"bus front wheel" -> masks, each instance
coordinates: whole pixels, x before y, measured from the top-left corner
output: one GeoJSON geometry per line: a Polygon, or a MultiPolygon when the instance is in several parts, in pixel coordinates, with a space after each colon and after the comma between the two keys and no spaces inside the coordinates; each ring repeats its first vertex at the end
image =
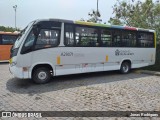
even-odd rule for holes
{"type": "Polygon", "coordinates": [[[35,83],[42,84],[49,82],[49,81],[51,78],[51,74],[49,69],[44,67],[42,67],[35,69],[33,72],[33,80],[35,83]]]}
{"type": "Polygon", "coordinates": [[[121,65],[120,71],[122,74],[126,74],[130,72],[131,66],[129,62],[123,62],[121,65]]]}

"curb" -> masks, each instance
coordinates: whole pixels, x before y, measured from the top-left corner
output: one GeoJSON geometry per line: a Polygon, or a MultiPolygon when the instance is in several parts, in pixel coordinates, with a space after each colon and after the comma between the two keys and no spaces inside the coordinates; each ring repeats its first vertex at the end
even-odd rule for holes
{"type": "Polygon", "coordinates": [[[160,76],[160,72],[155,71],[143,70],[138,70],[134,72],[141,74],[139,73],[143,74],[147,74],[151,75],[160,76]]]}

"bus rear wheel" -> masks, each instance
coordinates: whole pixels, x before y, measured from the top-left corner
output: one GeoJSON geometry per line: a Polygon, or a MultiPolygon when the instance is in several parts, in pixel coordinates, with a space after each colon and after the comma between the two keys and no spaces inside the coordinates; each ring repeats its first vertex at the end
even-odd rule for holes
{"type": "Polygon", "coordinates": [[[121,65],[120,71],[122,74],[126,74],[130,72],[131,68],[131,66],[129,62],[123,62],[121,65]]]}
{"type": "Polygon", "coordinates": [[[43,84],[49,82],[51,78],[51,74],[49,69],[45,67],[41,67],[36,69],[33,71],[33,77],[32,77],[34,82],[39,84],[43,84]]]}

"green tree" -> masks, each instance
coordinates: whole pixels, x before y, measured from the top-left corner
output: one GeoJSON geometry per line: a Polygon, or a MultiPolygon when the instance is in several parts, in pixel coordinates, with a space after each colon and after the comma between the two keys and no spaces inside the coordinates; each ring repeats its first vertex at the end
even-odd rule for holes
{"type": "Polygon", "coordinates": [[[92,11],[88,13],[89,19],[85,20],[86,19],[81,18],[80,21],[84,21],[97,23],[101,23],[103,21],[100,19],[101,15],[98,9],[98,11],[96,10],[92,10],[92,11]]]}
{"type": "Polygon", "coordinates": [[[113,6],[113,10],[114,16],[113,18],[112,16],[108,22],[111,24],[118,25],[124,25],[131,26],[148,29],[155,29],[157,33],[157,37],[159,41],[160,39],[160,3],[158,1],[154,2],[151,0],[145,0],[145,2],[137,1],[132,0],[132,2],[129,2],[117,0],[117,3],[113,6]]]}
{"type": "Polygon", "coordinates": [[[92,10],[91,13],[88,14],[90,18],[86,21],[91,22],[98,23],[99,22],[100,24],[101,20],[101,18],[100,20],[101,15],[99,11],[100,10],[92,10]]]}
{"type": "Polygon", "coordinates": [[[0,31],[9,32],[20,31],[20,29],[16,29],[11,27],[8,27],[0,26],[0,31]]]}

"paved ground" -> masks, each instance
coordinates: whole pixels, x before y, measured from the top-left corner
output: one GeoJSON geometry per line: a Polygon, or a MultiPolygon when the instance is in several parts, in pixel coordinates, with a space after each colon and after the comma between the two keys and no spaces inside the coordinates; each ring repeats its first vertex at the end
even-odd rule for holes
{"type": "MultiPolygon", "coordinates": [[[[140,74],[132,72],[132,73],[126,75],[122,75],[117,72],[106,72],[85,74],[56,77],[48,84],[40,85],[35,84],[30,80],[22,80],[14,78],[8,71],[8,64],[0,64],[0,111],[4,110],[7,111],[43,111],[89,111],[110,111],[108,110],[115,111],[160,111],[160,76],[153,76],[144,74],[140,74]]],[[[98,120],[101,119],[105,119],[107,118],[58,118],[61,119],[76,119],[80,120],[82,119],[87,120],[94,119],[98,120]]],[[[125,119],[123,118],[109,118],[107,119],[113,119],[118,120],[125,119]]],[[[126,119],[136,119],[134,118],[125,118],[126,119]]],[[[150,120],[151,118],[143,118],[150,120]]],[[[48,119],[54,119],[52,118],[45,118],[48,119]]],[[[159,119],[157,118],[152,118],[153,119],[159,119]]],[[[137,119],[142,119],[141,117],[137,119]]]]}

